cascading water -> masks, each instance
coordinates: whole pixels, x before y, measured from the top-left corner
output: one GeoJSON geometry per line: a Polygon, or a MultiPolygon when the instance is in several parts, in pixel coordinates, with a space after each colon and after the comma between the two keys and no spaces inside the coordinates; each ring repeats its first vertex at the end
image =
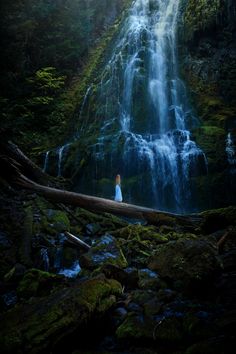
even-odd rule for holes
{"type": "Polygon", "coordinates": [[[232,135],[230,132],[227,134],[226,145],[226,151],[228,162],[231,168],[234,173],[236,172],[236,147],[233,140],[232,135]]]}
{"type": "Polygon", "coordinates": [[[104,121],[100,137],[93,148],[93,156],[96,168],[93,179],[112,178],[116,173],[120,173],[124,179],[125,197],[126,201],[139,203],[165,210],[180,212],[194,210],[191,181],[193,177],[206,172],[206,160],[204,154],[191,139],[189,129],[194,123],[194,119],[189,108],[185,86],[178,76],[177,45],[177,20],[180,0],[137,0],[132,3],[129,15],[123,26],[111,59],[103,70],[98,98],[99,114],[104,121]]]}
{"type": "Polygon", "coordinates": [[[44,165],[43,168],[43,172],[47,172],[48,168],[49,158],[50,151],[47,151],[45,155],[44,165]]]}
{"type": "Polygon", "coordinates": [[[72,143],[68,143],[64,145],[58,149],[58,163],[57,176],[60,177],[62,176],[62,167],[63,169],[62,165],[64,156],[68,149],[71,144],[72,143]]]}

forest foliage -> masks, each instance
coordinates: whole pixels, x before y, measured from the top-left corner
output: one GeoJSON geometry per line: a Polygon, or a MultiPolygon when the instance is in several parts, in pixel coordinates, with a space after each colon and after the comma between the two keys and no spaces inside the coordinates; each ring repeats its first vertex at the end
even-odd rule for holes
{"type": "Polygon", "coordinates": [[[14,137],[18,142],[23,141],[28,145],[35,144],[40,138],[40,134],[63,120],[61,114],[56,112],[56,107],[60,105],[60,96],[69,86],[72,78],[80,72],[86,63],[90,49],[98,44],[100,39],[103,34],[115,20],[125,1],[93,0],[18,0],[14,1],[0,1],[0,7],[2,20],[0,29],[2,54],[0,59],[1,89],[0,99],[1,117],[1,129],[7,137],[14,137]]]}

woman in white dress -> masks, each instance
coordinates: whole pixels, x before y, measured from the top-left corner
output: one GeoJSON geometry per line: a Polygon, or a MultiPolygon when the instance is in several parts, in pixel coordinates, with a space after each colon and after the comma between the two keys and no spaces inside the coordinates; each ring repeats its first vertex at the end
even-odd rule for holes
{"type": "Polygon", "coordinates": [[[115,196],[114,200],[118,202],[122,202],[123,198],[122,197],[121,184],[121,180],[120,175],[117,175],[116,178],[115,194],[115,196]]]}

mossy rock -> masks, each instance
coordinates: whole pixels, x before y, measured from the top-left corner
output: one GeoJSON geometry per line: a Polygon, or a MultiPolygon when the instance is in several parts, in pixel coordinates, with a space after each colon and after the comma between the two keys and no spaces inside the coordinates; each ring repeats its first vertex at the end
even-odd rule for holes
{"type": "Polygon", "coordinates": [[[189,240],[193,240],[198,238],[199,237],[195,234],[191,233],[184,233],[171,231],[167,235],[166,233],[166,238],[167,237],[169,241],[180,240],[180,239],[189,240]]]}
{"type": "Polygon", "coordinates": [[[210,233],[214,232],[218,230],[224,229],[231,225],[236,225],[236,207],[234,206],[229,206],[231,207],[211,210],[206,211],[201,213],[201,216],[203,216],[203,221],[201,225],[202,230],[206,233],[210,233]]]}
{"type": "Polygon", "coordinates": [[[150,269],[145,268],[144,269],[140,269],[138,273],[139,277],[139,281],[138,284],[141,289],[151,289],[156,290],[161,288],[163,283],[157,273],[149,270],[150,269]]]}
{"type": "Polygon", "coordinates": [[[124,321],[118,328],[116,331],[116,335],[118,339],[122,340],[126,339],[131,339],[135,340],[140,339],[152,339],[153,337],[153,330],[155,325],[151,318],[149,317],[144,318],[142,315],[138,315],[134,313],[130,312],[124,321]]]}
{"type": "Polygon", "coordinates": [[[130,225],[126,227],[116,231],[112,233],[114,236],[128,240],[137,239],[135,240],[142,241],[149,240],[156,244],[160,244],[168,242],[168,238],[164,236],[157,232],[157,229],[153,226],[145,226],[137,224],[138,225],[130,225]]]}
{"type": "Polygon", "coordinates": [[[97,214],[81,208],[77,208],[75,214],[77,218],[81,221],[81,225],[85,227],[89,224],[95,224],[99,225],[100,229],[99,234],[104,234],[104,232],[116,230],[117,228],[121,228],[125,226],[127,226],[128,223],[124,220],[120,218],[109,213],[97,214]]]}
{"type": "Polygon", "coordinates": [[[99,267],[103,266],[107,264],[111,264],[121,268],[126,268],[128,265],[127,261],[123,253],[116,240],[113,236],[107,234],[100,239],[87,253],[81,256],[80,261],[81,266],[87,269],[93,270],[99,267]]]}
{"type": "Polygon", "coordinates": [[[70,222],[68,217],[66,213],[62,211],[58,210],[48,209],[47,212],[47,220],[50,224],[50,226],[58,232],[69,231],[70,229],[70,222]]]}
{"type": "Polygon", "coordinates": [[[198,128],[193,131],[194,139],[195,137],[197,143],[202,149],[206,155],[208,163],[208,172],[215,172],[220,171],[226,167],[227,163],[225,148],[225,144],[226,134],[225,130],[216,126],[203,126],[198,128]]]}
{"type": "Polygon", "coordinates": [[[62,276],[51,273],[46,272],[36,269],[29,269],[25,274],[18,287],[17,292],[18,296],[21,298],[28,298],[38,296],[43,296],[49,294],[53,289],[54,288],[60,284],[64,283],[63,282],[64,277],[62,276]]]}
{"type": "Polygon", "coordinates": [[[214,274],[221,269],[221,264],[218,258],[217,246],[204,239],[192,240],[187,240],[181,239],[177,241],[172,241],[164,245],[160,245],[150,259],[149,268],[158,272],[161,277],[170,279],[173,281],[180,281],[183,289],[187,289],[192,285],[196,285],[207,279],[213,279],[214,274]]]}
{"type": "Polygon", "coordinates": [[[16,307],[1,315],[0,328],[1,333],[0,340],[1,349],[3,353],[39,353],[51,351],[54,347],[59,348],[61,343],[67,344],[67,336],[70,341],[72,333],[80,333],[79,329],[88,324],[88,323],[99,309],[99,316],[101,316],[114,304],[116,295],[120,295],[122,291],[121,285],[116,280],[98,279],[92,279],[73,287],[59,290],[46,297],[40,298],[35,298],[30,301],[16,307]]]}

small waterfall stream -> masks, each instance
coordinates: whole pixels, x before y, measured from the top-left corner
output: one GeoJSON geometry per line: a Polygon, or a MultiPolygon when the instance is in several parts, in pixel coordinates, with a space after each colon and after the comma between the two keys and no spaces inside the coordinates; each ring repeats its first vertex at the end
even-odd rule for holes
{"type": "Polygon", "coordinates": [[[191,113],[188,102],[185,86],[179,77],[178,70],[177,41],[177,20],[180,0],[135,0],[132,5],[129,15],[124,24],[112,56],[103,73],[100,88],[99,105],[100,115],[106,118],[97,143],[94,148],[94,157],[97,171],[102,170],[110,177],[118,173],[122,174],[123,179],[127,181],[136,180],[136,186],[129,189],[129,201],[134,202],[141,201],[140,195],[147,198],[146,204],[161,209],[179,212],[183,212],[195,209],[192,194],[191,177],[197,176],[201,173],[206,173],[207,167],[205,155],[191,138],[190,129],[196,120],[191,113]]]}
{"type": "Polygon", "coordinates": [[[58,149],[58,161],[57,176],[60,177],[62,176],[63,163],[63,159],[65,156],[66,152],[67,152],[69,147],[71,144],[72,143],[68,143],[64,145],[58,149]]]}
{"type": "Polygon", "coordinates": [[[226,143],[226,151],[228,162],[231,168],[234,173],[236,170],[236,146],[233,140],[231,132],[229,132],[227,136],[226,143]]]}

